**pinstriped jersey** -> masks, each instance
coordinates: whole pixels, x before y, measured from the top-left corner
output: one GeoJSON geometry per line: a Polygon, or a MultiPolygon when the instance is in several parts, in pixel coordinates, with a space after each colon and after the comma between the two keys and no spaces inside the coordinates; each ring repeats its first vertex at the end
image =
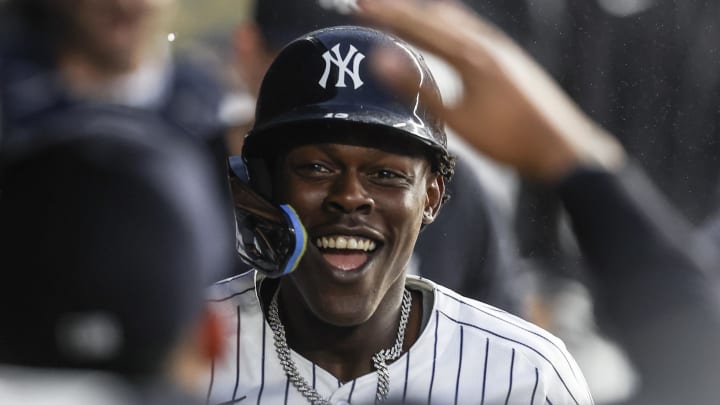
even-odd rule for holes
{"type": "MultiPolygon", "coordinates": [[[[389,365],[390,385],[389,403],[428,404],[562,404],[587,405],[593,402],[583,376],[575,361],[558,338],[538,327],[496,308],[468,298],[420,277],[408,276],[405,287],[423,292],[424,300],[432,300],[426,324],[419,338],[406,353],[389,365]]],[[[276,355],[272,331],[265,320],[257,295],[255,275],[251,272],[219,283],[211,288],[210,299],[231,326],[225,335],[226,353],[222,360],[215,362],[208,376],[208,396],[210,404],[299,404],[308,403],[288,379],[276,355]]],[[[373,404],[378,374],[372,373],[344,383],[292,350],[291,356],[301,375],[324,397],[334,404],[373,404]]]]}

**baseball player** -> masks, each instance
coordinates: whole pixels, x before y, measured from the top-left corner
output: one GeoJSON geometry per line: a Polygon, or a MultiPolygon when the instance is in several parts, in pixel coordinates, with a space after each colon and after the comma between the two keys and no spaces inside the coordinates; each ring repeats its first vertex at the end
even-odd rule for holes
{"type": "MultiPolygon", "coordinates": [[[[208,395],[210,403],[297,404],[325,404],[395,402],[444,404],[593,404],[584,377],[562,342],[546,331],[491,306],[464,297],[428,280],[405,274],[419,232],[437,217],[445,197],[445,185],[453,175],[454,158],[448,154],[442,122],[427,107],[441,102],[434,81],[423,60],[403,42],[373,29],[346,26],[320,30],[295,40],[280,52],[265,76],[258,98],[255,125],[247,136],[243,150],[251,188],[297,215],[305,227],[294,233],[300,241],[307,234],[304,252],[294,272],[274,279],[252,272],[217,283],[211,290],[211,301],[224,304],[226,321],[237,326],[226,335],[227,355],[215,363],[208,377],[208,395]],[[415,87],[415,97],[403,98],[388,90],[371,66],[378,63],[377,49],[393,49],[403,58],[402,63],[412,68],[407,77],[415,87]]],[[[256,244],[242,247],[256,252],[268,247],[256,244]]]]}

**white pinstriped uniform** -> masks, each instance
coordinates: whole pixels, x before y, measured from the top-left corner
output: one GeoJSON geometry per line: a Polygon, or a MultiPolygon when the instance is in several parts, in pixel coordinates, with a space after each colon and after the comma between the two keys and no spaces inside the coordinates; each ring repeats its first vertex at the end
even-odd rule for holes
{"type": "MultiPolygon", "coordinates": [[[[434,297],[431,314],[421,335],[409,351],[389,366],[391,376],[388,403],[431,404],[538,404],[593,404],[592,399],[582,373],[561,341],[542,329],[494,307],[463,297],[448,289],[418,277],[408,275],[407,288],[423,291],[425,297],[434,297]]],[[[271,329],[264,320],[256,293],[253,272],[217,283],[211,290],[210,300],[221,303],[227,321],[232,325],[226,337],[227,351],[223,361],[215,363],[208,381],[209,404],[233,403],[246,404],[303,404],[307,402],[288,380],[276,356],[271,329]],[[238,322],[242,325],[238,339],[238,322]]],[[[304,378],[322,395],[333,403],[373,404],[378,376],[373,372],[342,385],[333,375],[292,351],[293,359],[304,378]]]]}

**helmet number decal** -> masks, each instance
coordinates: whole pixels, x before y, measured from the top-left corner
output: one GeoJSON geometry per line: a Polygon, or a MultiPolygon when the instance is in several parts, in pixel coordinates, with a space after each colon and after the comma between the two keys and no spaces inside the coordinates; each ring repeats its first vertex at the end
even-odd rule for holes
{"type": "Polygon", "coordinates": [[[344,119],[349,118],[349,114],[345,113],[334,113],[330,112],[332,113],[327,113],[322,117],[325,118],[335,118],[344,119]]]}
{"type": "Polygon", "coordinates": [[[322,56],[325,62],[325,69],[318,83],[322,88],[326,88],[327,83],[331,69],[334,64],[338,69],[338,78],[335,87],[347,87],[345,83],[345,78],[346,74],[352,78],[354,89],[361,87],[364,83],[360,77],[359,70],[360,63],[366,56],[361,53],[351,44],[348,51],[344,59],[341,55],[340,50],[340,44],[338,43],[330,51],[326,51],[322,56]],[[352,70],[348,67],[352,61],[352,70]]]}

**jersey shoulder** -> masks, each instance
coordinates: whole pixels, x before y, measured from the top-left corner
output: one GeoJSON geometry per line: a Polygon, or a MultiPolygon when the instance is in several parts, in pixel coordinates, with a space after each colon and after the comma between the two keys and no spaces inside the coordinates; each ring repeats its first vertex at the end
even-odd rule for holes
{"type": "Polygon", "coordinates": [[[550,349],[565,352],[566,348],[562,340],[546,330],[526,320],[494,306],[462,295],[448,288],[423,278],[417,277],[411,277],[415,280],[410,283],[422,282],[434,290],[434,301],[433,309],[447,318],[471,326],[500,338],[504,338],[509,341],[537,345],[539,349],[550,349]]]}
{"type": "Polygon", "coordinates": [[[432,312],[427,328],[443,329],[445,335],[452,335],[454,330],[462,329],[465,345],[483,346],[481,352],[489,349],[491,358],[494,353],[514,353],[516,362],[521,362],[533,369],[537,369],[541,379],[547,384],[549,392],[556,391],[568,396],[578,403],[592,403],[587,384],[582,373],[573,357],[568,351],[562,340],[542,328],[512,314],[487,304],[461,295],[447,288],[425,279],[414,277],[407,282],[410,286],[419,284],[432,289],[434,300],[432,312]]]}

